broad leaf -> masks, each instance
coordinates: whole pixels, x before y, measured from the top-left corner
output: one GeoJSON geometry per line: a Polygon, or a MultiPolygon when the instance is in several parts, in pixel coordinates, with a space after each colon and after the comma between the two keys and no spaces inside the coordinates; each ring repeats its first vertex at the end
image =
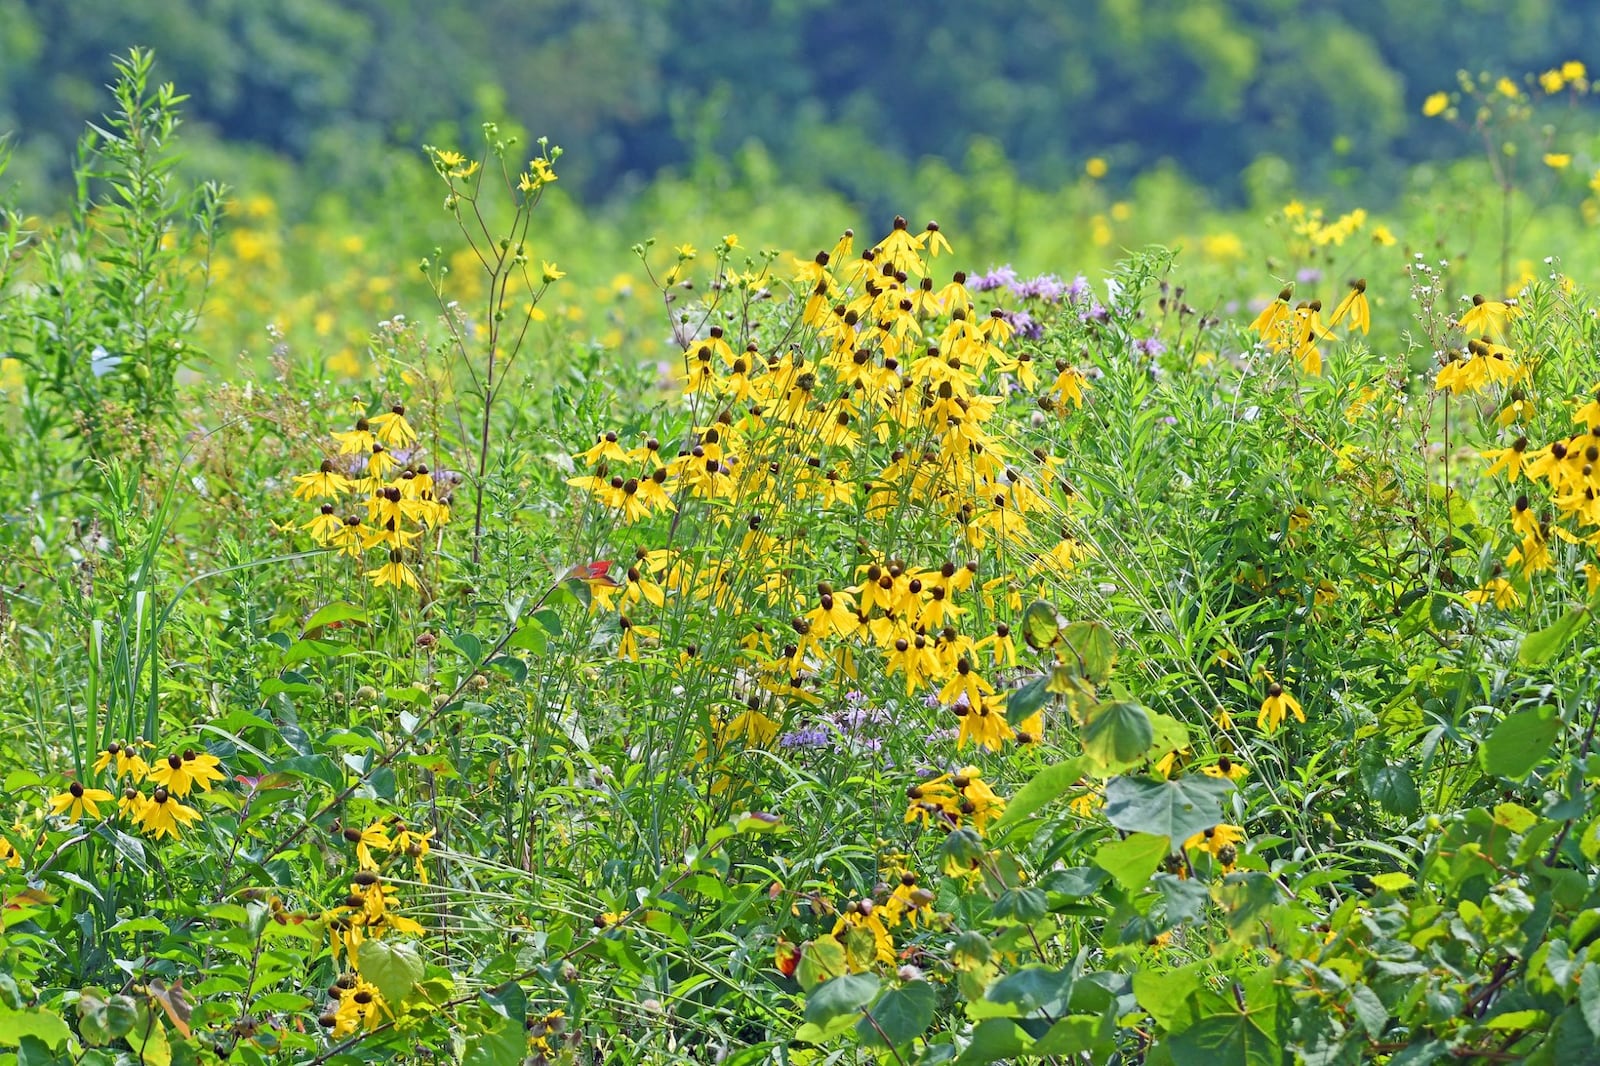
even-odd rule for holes
{"type": "Polygon", "coordinates": [[[1216,825],[1221,821],[1220,804],[1234,786],[1229,780],[1196,775],[1164,781],[1146,777],[1117,777],[1108,782],[1105,791],[1106,802],[1104,812],[1111,824],[1122,830],[1168,837],[1179,846],[1190,837],[1216,825]]]}

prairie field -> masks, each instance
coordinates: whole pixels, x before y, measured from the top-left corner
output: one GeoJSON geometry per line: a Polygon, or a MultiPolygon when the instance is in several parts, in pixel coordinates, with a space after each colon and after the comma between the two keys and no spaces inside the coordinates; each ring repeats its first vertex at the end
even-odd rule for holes
{"type": "Polygon", "coordinates": [[[569,36],[536,39],[508,4],[321,3],[265,15],[0,2],[0,39],[31,74],[1,75],[0,325],[0,1066],[731,1064],[1600,1064],[1600,414],[1600,133],[1585,52],[1600,32],[1585,4],[1505,4],[1546,13],[1476,32],[1388,2],[1375,29],[1324,12],[1280,32],[1251,3],[1098,4],[1091,47],[1032,2],[1019,36],[1001,14],[958,41],[954,6],[930,4],[925,34],[822,0],[776,4],[763,30],[705,3],[574,4],[569,36]],[[1392,51],[1426,28],[1482,64],[1392,51]],[[527,62],[489,68],[498,17],[527,62]]]}

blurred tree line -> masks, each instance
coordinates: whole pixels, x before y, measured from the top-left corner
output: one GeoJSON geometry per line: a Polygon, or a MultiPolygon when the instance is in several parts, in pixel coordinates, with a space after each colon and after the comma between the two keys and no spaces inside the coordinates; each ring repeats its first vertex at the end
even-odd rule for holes
{"type": "Polygon", "coordinates": [[[1009,0],[866,4],[842,0],[56,0],[0,0],[0,131],[15,130],[35,173],[60,175],[82,123],[104,111],[111,56],[137,43],[156,48],[160,73],[190,95],[189,119],[229,145],[289,158],[333,186],[382,181],[372,169],[422,141],[475,145],[479,120],[506,116],[571,148],[563,185],[594,200],[626,191],[667,168],[692,172],[757,141],[782,175],[868,201],[883,197],[922,156],[961,161],[974,149],[1002,153],[1025,181],[1046,185],[1074,178],[1090,155],[1107,158],[1116,176],[1169,160],[1223,201],[1248,195],[1248,165],[1267,156],[1285,161],[1301,188],[1327,189],[1361,174],[1366,185],[1417,159],[1462,150],[1461,138],[1417,115],[1427,93],[1453,87],[1458,68],[1524,72],[1578,57],[1600,40],[1600,4],[1579,0],[1009,0]]]}

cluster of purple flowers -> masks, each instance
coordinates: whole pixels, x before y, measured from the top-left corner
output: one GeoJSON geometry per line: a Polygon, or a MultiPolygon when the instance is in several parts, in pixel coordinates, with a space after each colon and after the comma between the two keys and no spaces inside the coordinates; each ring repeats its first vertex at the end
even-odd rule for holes
{"type": "Polygon", "coordinates": [[[813,749],[844,748],[870,752],[878,752],[883,744],[878,728],[889,723],[889,715],[885,709],[872,706],[866,695],[858,691],[846,693],[844,705],[830,713],[819,721],[787,731],[778,738],[779,746],[786,749],[813,749]]]}
{"type": "Polygon", "coordinates": [[[1041,274],[1031,278],[1021,278],[1010,264],[993,267],[988,272],[971,277],[967,281],[968,288],[976,292],[987,292],[1004,288],[1017,298],[1024,300],[1036,300],[1053,304],[1064,301],[1075,306],[1089,295],[1089,281],[1084,275],[1077,275],[1069,282],[1054,274],[1041,274]]]}

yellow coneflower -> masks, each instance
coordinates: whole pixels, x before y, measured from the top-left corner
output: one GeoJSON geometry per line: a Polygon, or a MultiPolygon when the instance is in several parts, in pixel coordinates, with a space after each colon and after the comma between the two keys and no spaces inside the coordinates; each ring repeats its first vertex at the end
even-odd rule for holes
{"type": "Polygon", "coordinates": [[[99,817],[99,803],[110,803],[114,798],[111,792],[97,788],[85,788],[80,782],[73,782],[66,791],[51,798],[50,803],[50,814],[55,815],[65,815],[70,822],[76,823],[86,814],[94,819],[99,817]]]}
{"type": "Polygon", "coordinates": [[[295,487],[292,494],[294,498],[308,500],[320,497],[337,498],[351,491],[351,484],[348,478],[337,472],[331,460],[324,460],[316,472],[298,475],[293,479],[295,487]]]}

